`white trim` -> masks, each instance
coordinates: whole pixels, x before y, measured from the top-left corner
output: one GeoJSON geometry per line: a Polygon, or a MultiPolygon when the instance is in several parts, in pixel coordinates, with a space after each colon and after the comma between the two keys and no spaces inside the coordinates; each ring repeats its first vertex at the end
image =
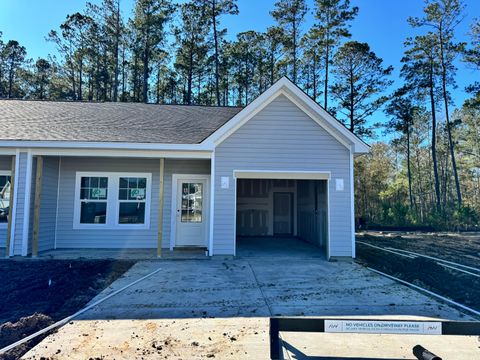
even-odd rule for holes
{"type": "MultiPolygon", "coordinates": [[[[11,178],[11,171],[9,170],[0,170],[0,176],[10,176],[11,178]]],[[[3,223],[0,223],[0,229],[5,230],[8,228],[8,219],[7,217],[7,222],[3,223]]],[[[9,203],[9,206],[11,209],[10,205],[9,203]]]]}
{"type": "MultiPolygon", "coordinates": [[[[178,187],[177,185],[178,181],[183,179],[188,180],[205,180],[206,184],[205,188],[209,190],[205,195],[210,197],[211,178],[210,174],[183,174],[174,173],[172,176],[172,184],[171,215],[170,244],[170,248],[171,252],[174,249],[176,242],[177,200],[177,195],[178,187]]],[[[209,224],[210,222],[210,218],[213,217],[213,212],[210,211],[209,201],[204,203],[207,204],[206,209],[206,215],[209,224]]],[[[209,246],[210,235],[210,226],[207,226],[206,242],[209,246]]],[[[210,249],[207,249],[209,253],[210,256],[210,249]]]]}
{"type": "Polygon", "coordinates": [[[0,155],[5,156],[12,156],[16,155],[17,149],[15,148],[0,148],[0,155]]]}
{"type": "Polygon", "coordinates": [[[331,171],[288,171],[266,170],[234,170],[233,173],[234,178],[251,179],[282,179],[305,180],[326,180],[330,179],[331,175],[331,171]]]}
{"type": "Polygon", "coordinates": [[[209,256],[213,256],[214,252],[214,231],[215,201],[214,202],[215,196],[215,152],[212,153],[211,162],[210,187],[210,212],[209,237],[209,241],[208,252],[209,256]]]}
{"type": "Polygon", "coordinates": [[[68,148],[41,148],[32,150],[33,155],[52,156],[92,157],[121,157],[154,158],[156,159],[161,158],[186,159],[210,159],[212,150],[186,151],[182,151],[172,150],[172,151],[144,150],[132,149],[134,150],[122,149],[106,149],[98,148],[100,149],[68,148]]]}
{"type": "Polygon", "coordinates": [[[124,150],[152,150],[175,151],[203,151],[213,150],[213,148],[202,143],[200,144],[175,144],[153,143],[107,142],[93,142],[71,141],[53,141],[15,140],[2,140],[0,143],[0,147],[19,148],[52,148],[59,149],[63,148],[70,149],[106,149],[111,150],[115,149],[124,150]]]}
{"type": "Polygon", "coordinates": [[[350,192],[351,220],[351,234],[352,254],[352,258],[356,258],[356,253],[355,232],[355,226],[354,195],[354,163],[353,152],[350,152],[350,192]]]}
{"type": "Polygon", "coordinates": [[[54,244],[54,249],[57,249],[57,235],[58,221],[59,205],[60,193],[61,177],[61,173],[62,157],[59,157],[58,171],[57,182],[57,187],[56,216],[55,225],[54,244]]]}
{"type": "Polygon", "coordinates": [[[233,229],[234,243],[233,252],[233,256],[236,256],[237,236],[236,228],[237,226],[237,201],[238,197],[237,192],[237,179],[235,176],[235,171],[234,173],[233,179],[234,191],[234,210],[233,229]]]}
{"type": "Polygon", "coordinates": [[[33,159],[31,150],[29,149],[27,152],[26,173],[25,180],[24,213],[23,218],[22,241],[22,249],[21,256],[28,256],[29,227],[30,215],[30,211],[31,191],[32,181],[33,159]]]}
{"type": "Polygon", "coordinates": [[[258,97],[246,107],[225,124],[206,139],[202,144],[216,147],[276,98],[281,95],[285,95],[298,106],[303,111],[333,136],[339,140],[345,145],[352,143],[356,153],[368,153],[370,147],[349,131],[337,120],[314,101],[299,88],[284,76],[258,97]]]}
{"type": "Polygon", "coordinates": [[[327,236],[328,238],[326,244],[326,252],[327,259],[328,261],[331,257],[331,221],[330,214],[331,216],[330,205],[330,187],[331,181],[329,178],[327,181],[327,236]]]}
{"type": "Polygon", "coordinates": [[[73,229],[76,230],[92,229],[97,230],[120,230],[129,229],[146,230],[150,229],[150,216],[151,200],[152,178],[152,173],[122,172],[101,172],[97,171],[91,172],[77,171],[75,178],[75,191],[74,210],[73,229]],[[108,177],[108,190],[106,203],[107,207],[106,224],[80,224],[80,187],[81,177],[90,177],[108,177]],[[144,224],[120,224],[118,221],[119,205],[122,200],[118,200],[119,181],[120,177],[142,177],[147,179],[147,183],[145,199],[145,213],[144,224]]]}
{"type": "Polygon", "coordinates": [[[17,150],[15,156],[15,173],[14,186],[13,201],[13,205],[10,211],[12,211],[13,209],[12,216],[11,224],[10,243],[9,256],[13,256],[14,254],[15,235],[16,221],[16,216],[18,199],[18,190],[19,174],[20,152],[21,151],[17,150]]]}

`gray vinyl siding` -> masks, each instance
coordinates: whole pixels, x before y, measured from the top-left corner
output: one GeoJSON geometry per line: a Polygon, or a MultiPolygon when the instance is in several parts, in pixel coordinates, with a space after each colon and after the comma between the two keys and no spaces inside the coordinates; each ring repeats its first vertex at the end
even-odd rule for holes
{"type": "MultiPolygon", "coordinates": [[[[3,171],[11,171],[12,160],[12,156],[0,156],[0,170],[3,171]]],[[[4,224],[0,224],[0,248],[4,248],[6,246],[7,228],[7,223],[2,223],[4,224]]]]}
{"type": "Polygon", "coordinates": [[[214,232],[214,254],[233,254],[235,249],[234,219],[235,187],[233,176],[233,170],[318,171],[331,171],[331,180],[329,185],[330,199],[330,216],[331,256],[352,256],[351,224],[350,163],[350,151],[310,118],[282,94],[274,100],[216,148],[215,153],[215,199],[214,232]],[[229,176],[231,185],[228,189],[221,189],[220,182],[222,176],[229,176]],[[338,177],[344,179],[344,191],[335,191],[335,181],[338,177]]]}
{"type": "MultiPolygon", "coordinates": [[[[44,161],[42,181],[42,187],[40,203],[39,240],[38,238],[39,251],[43,251],[53,249],[55,245],[55,231],[56,227],[57,205],[58,183],[59,167],[60,159],[57,157],[44,157],[44,161]]],[[[33,221],[33,214],[32,216],[32,223],[33,221]]]]}
{"type": "MultiPolygon", "coordinates": [[[[56,234],[57,242],[57,248],[157,248],[159,188],[159,159],[127,159],[62,157],[60,171],[60,197],[58,203],[57,230],[56,234]],[[75,181],[77,171],[98,172],[136,172],[152,174],[152,182],[150,212],[150,229],[73,229],[75,181]]],[[[164,214],[163,218],[164,230],[161,247],[166,248],[170,247],[171,221],[172,174],[176,173],[183,174],[210,174],[210,160],[185,160],[165,159],[164,193],[164,214]]]]}
{"type": "Polygon", "coordinates": [[[26,184],[27,162],[28,154],[25,152],[20,152],[19,157],[18,169],[16,169],[17,184],[16,193],[17,197],[15,213],[15,229],[14,231],[15,235],[13,241],[13,255],[21,255],[22,250],[24,213],[24,203],[26,192],[26,184]]]}

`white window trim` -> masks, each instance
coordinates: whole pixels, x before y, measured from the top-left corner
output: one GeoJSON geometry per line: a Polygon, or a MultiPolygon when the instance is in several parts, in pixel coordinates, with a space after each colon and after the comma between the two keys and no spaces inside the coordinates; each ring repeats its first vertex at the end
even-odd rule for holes
{"type": "Polygon", "coordinates": [[[118,230],[129,229],[146,230],[150,228],[151,191],[152,189],[152,173],[116,172],[76,172],[75,191],[74,212],[73,229],[77,230],[84,229],[107,230],[118,230]],[[81,177],[108,177],[107,208],[106,224],[80,224],[80,208],[81,204],[80,195],[80,183],[81,177]],[[145,200],[145,220],[144,224],[119,224],[119,207],[121,200],[118,199],[119,185],[119,181],[120,177],[143,177],[147,179],[147,184],[145,200]]]}
{"type": "MultiPolygon", "coordinates": [[[[11,171],[1,170],[0,171],[0,176],[11,176],[11,171]]],[[[0,229],[7,229],[8,225],[8,222],[4,222],[6,223],[0,223],[0,229]]],[[[12,207],[10,207],[10,212],[12,209],[12,207]]]]}

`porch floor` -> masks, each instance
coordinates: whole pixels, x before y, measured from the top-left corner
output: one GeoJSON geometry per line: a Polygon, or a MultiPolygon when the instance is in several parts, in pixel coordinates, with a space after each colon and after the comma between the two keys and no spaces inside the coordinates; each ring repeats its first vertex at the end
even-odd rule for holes
{"type": "MultiPolygon", "coordinates": [[[[158,259],[156,249],[57,249],[53,250],[50,250],[39,253],[38,258],[58,259],[62,260],[85,259],[112,259],[135,260],[154,260],[158,259]]],[[[161,259],[192,259],[196,260],[209,259],[204,249],[175,249],[172,251],[169,249],[162,249],[162,255],[161,259]]]]}

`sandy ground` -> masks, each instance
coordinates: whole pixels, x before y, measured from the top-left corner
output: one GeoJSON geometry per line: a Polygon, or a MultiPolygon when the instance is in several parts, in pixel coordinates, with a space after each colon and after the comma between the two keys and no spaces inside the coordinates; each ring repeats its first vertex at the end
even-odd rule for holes
{"type": "MultiPolygon", "coordinates": [[[[209,359],[269,359],[268,318],[230,318],[226,319],[127,320],[94,321],[76,321],[62,328],[60,332],[47,338],[36,348],[27,354],[23,359],[79,359],[209,359]]],[[[419,344],[445,359],[454,360],[478,359],[480,355],[480,343],[476,337],[440,336],[324,334],[283,333],[284,352],[283,357],[287,359],[388,359],[413,359],[412,347],[419,344]]]]}
{"type": "MultiPolygon", "coordinates": [[[[421,316],[459,320],[472,320],[457,310],[369,271],[356,264],[344,263],[330,263],[317,259],[289,259],[279,260],[262,258],[218,261],[140,262],[103,292],[97,299],[160,267],[161,272],[97,306],[82,317],[47,338],[25,355],[24,359],[188,359],[206,358],[227,359],[265,359],[269,358],[268,318],[272,315],[295,316],[365,316],[379,318],[417,318],[421,316]]],[[[407,336],[284,333],[285,358],[298,359],[326,356],[330,360],[338,357],[372,359],[413,359],[411,348],[418,343],[436,352],[445,359],[480,359],[479,343],[475,337],[407,336]]]]}

